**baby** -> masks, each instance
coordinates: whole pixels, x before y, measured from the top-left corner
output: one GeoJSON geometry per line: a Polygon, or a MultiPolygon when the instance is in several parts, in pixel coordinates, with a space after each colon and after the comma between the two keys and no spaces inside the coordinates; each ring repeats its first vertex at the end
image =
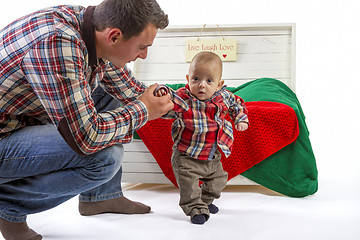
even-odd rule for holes
{"type": "Polygon", "coordinates": [[[154,95],[159,96],[170,93],[176,107],[162,118],[175,118],[172,127],[172,137],[174,141],[172,160],[172,166],[180,191],[180,206],[186,215],[190,216],[192,224],[203,224],[210,218],[210,213],[215,214],[220,210],[212,202],[219,197],[226,184],[229,175],[222,168],[220,148],[227,158],[230,154],[233,141],[233,133],[232,124],[224,118],[228,112],[234,123],[235,129],[242,132],[248,128],[247,110],[242,99],[225,89],[224,82],[222,78],[222,62],[219,56],[211,52],[200,52],[193,58],[189,69],[189,73],[186,77],[187,85],[175,92],[163,85],[155,90],[154,95]],[[202,184],[198,185],[200,180],[202,184]]]}

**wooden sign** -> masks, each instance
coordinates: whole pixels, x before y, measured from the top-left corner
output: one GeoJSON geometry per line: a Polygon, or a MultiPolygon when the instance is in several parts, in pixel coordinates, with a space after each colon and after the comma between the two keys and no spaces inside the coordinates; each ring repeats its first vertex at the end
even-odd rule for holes
{"type": "Polygon", "coordinates": [[[208,39],[204,38],[202,39],[197,39],[187,40],[185,45],[186,49],[186,62],[191,62],[192,58],[198,53],[204,51],[208,51],[213,52],[218,55],[221,59],[223,61],[237,61],[237,44],[236,39],[230,39],[214,38],[208,39]]]}

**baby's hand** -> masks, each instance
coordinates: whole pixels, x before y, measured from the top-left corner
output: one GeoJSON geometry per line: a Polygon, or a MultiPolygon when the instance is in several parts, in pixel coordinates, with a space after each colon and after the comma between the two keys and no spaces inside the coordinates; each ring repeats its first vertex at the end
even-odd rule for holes
{"type": "Polygon", "coordinates": [[[169,93],[168,88],[164,85],[159,85],[154,91],[154,96],[160,97],[165,95],[169,93]]]}
{"type": "Polygon", "coordinates": [[[248,124],[244,122],[241,122],[235,125],[236,130],[240,131],[244,131],[248,129],[248,124]]]}

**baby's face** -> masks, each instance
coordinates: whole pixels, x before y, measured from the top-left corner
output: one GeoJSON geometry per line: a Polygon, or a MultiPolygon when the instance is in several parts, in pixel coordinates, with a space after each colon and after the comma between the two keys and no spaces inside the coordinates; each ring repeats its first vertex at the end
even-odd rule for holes
{"type": "Polygon", "coordinates": [[[217,64],[213,63],[201,64],[203,63],[196,63],[191,65],[189,73],[187,76],[188,85],[189,85],[191,93],[199,100],[207,100],[211,98],[216,91],[220,90],[224,82],[221,79],[221,70],[217,64]]]}

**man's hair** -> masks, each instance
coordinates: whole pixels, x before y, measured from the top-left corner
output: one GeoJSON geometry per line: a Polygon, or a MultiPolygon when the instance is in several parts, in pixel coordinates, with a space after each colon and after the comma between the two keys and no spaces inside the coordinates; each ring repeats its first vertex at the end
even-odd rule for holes
{"type": "Polygon", "coordinates": [[[119,28],[122,32],[123,35],[126,40],[139,35],[149,23],[153,24],[157,29],[163,29],[167,27],[169,22],[168,17],[163,11],[155,0],[105,0],[95,7],[93,18],[93,23],[97,31],[101,31],[109,27],[119,28]]]}

